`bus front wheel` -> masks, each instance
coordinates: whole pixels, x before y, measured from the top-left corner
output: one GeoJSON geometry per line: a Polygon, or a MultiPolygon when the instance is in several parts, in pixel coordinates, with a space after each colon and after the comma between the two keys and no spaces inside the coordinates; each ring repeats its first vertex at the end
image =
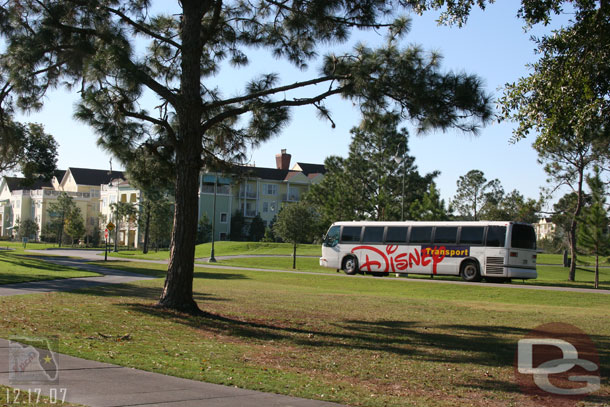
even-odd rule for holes
{"type": "Polygon", "coordinates": [[[469,282],[477,282],[481,280],[481,276],[478,264],[473,261],[465,261],[461,267],[460,274],[463,280],[469,282]]]}
{"type": "Polygon", "coordinates": [[[342,268],[346,275],[353,275],[357,273],[358,271],[358,263],[357,259],[353,256],[347,256],[343,261],[343,266],[342,268]]]}

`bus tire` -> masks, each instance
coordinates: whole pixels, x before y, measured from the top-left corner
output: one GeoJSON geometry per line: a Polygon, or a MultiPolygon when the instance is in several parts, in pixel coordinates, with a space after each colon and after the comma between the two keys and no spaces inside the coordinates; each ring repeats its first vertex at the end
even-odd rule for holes
{"type": "Polygon", "coordinates": [[[358,271],[358,261],[356,257],[349,255],[344,258],[342,264],[342,268],[346,275],[355,275],[358,271]]]}
{"type": "Polygon", "coordinates": [[[478,263],[472,260],[465,260],[461,265],[460,271],[460,275],[464,281],[471,282],[476,282],[481,281],[481,276],[479,267],[478,263]]]}

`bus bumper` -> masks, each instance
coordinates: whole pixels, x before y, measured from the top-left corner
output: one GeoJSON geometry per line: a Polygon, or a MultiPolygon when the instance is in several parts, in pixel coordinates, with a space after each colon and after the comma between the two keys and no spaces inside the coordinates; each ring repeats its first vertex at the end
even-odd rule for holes
{"type": "Polygon", "coordinates": [[[522,268],[506,267],[507,276],[508,278],[525,279],[533,279],[537,278],[537,272],[535,268],[522,268]]]}

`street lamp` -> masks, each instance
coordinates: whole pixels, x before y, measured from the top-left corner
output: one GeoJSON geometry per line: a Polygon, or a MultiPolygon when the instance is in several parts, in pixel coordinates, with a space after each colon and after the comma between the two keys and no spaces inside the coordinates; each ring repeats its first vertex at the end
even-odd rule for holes
{"type": "MultiPolygon", "coordinates": [[[[401,204],[401,221],[404,221],[404,203],[405,187],[405,183],[406,167],[407,166],[403,165],[402,185],[401,204]]],[[[400,166],[400,164],[404,161],[404,157],[402,157],[397,154],[394,158],[395,162],[400,166]]]]}
{"type": "Polygon", "coordinates": [[[212,228],[212,241],[211,252],[210,257],[208,261],[210,263],[216,263],[217,261],[214,255],[215,233],[216,208],[217,190],[218,176],[217,172],[215,175],[214,192],[213,205],[212,228]]]}

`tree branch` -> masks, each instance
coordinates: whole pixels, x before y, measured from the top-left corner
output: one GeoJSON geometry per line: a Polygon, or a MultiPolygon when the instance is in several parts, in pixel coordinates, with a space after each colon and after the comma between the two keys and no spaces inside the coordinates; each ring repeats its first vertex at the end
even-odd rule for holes
{"type": "Polygon", "coordinates": [[[292,90],[325,82],[340,79],[346,79],[350,77],[348,75],[342,76],[330,75],[301,82],[296,82],[292,84],[249,94],[247,95],[237,97],[216,102],[205,106],[208,109],[212,109],[232,104],[239,103],[269,95],[292,90]]]}
{"type": "Polygon", "coordinates": [[[169,38],[163,36],[156,33],[145,26],[136,22],[131,19],[126,15],[120,11],[109,7],[102,7],[106,10],[120,17],[124,21],[128,24],[135,28],[137,31],[141,31],[150,36],[158,40],[166,43],[180,49],[183,47],[178,43],[169,38]]]}

